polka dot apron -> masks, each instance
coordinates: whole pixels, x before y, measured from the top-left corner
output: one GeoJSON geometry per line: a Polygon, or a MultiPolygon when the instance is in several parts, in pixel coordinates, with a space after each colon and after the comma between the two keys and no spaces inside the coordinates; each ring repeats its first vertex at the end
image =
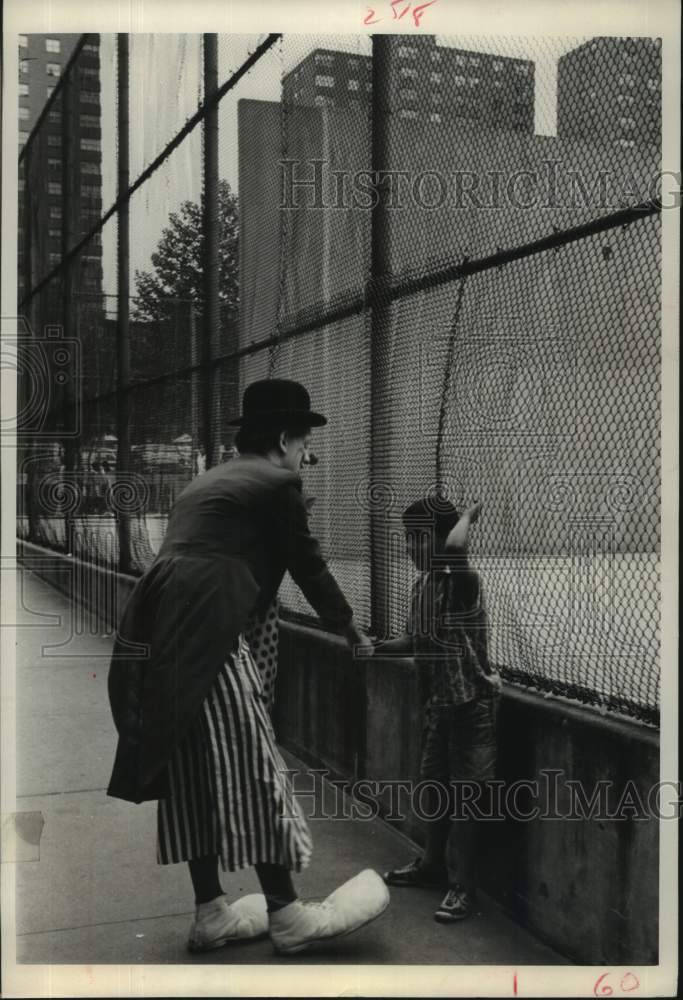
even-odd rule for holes
{"type": "Polygon", "coordinates": [[[261,677],[263,689],[263,698],[269,712],[272,712],[274,698],[278,659],[279,623],[279,605],[276,597],[263,614],[254,613],[247,625],[244,632],[244,636],[248,644],[254,661],[261,677]]]}

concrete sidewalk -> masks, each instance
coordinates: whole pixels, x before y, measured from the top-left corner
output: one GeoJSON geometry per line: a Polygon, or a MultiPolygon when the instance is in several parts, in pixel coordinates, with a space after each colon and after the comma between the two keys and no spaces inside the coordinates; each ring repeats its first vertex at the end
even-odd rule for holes
{"type": "MultiPolygon", "coordinates": [[[[249,964],[296,963],[457,965],[461,964],[534,965],[569,964],[511,921],[484,897],[476,916],[456,926],[438,925],[432,918],[441,893],[428,890],[392,890],[392,904],[380,919],[356,935],[285,960],[275,956],[267,940],[225,949],[200,957],[190,956],[185,946],[194,904],[186,865],[160,867],[155,860],[156,803],[133,805],[109,798],[105,792],[113,759],[115,734],[107,699],[107,674],[112,637],[103,636],[97,621],[87,621],[81,635],[72,635],[74,618],[68,600],[26,569],[18,573],[17,683],[17,811],[24,814],[25,850],[16,866],[17,962],[87,964],[249,964]]],[[[311,866],[296,879],[303,898],[321,898],[364,867],[383,870],[409,859],[412,845],[381,821],[310,819],[315,848],[311,866]]],[[[223,875],[224,887],[230,896],[259,890],[252,870],[223,875]]],[[[314,804],[308,796],[302,803],[310,815],[314,804]]]]}

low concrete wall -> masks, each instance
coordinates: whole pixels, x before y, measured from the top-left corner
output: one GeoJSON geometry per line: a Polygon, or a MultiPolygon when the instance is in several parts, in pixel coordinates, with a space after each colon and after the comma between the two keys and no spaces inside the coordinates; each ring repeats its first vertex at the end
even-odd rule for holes
{"type": "MultiPolygon", "coordinates": [[[[658,960],[658,822],[654,819],[514,819],[509,817],[485,826],[486,858],[482,872],[482,886],[518,920],[567,957],[582,964],[656,964],[658,960]]],[[[417,782],[421,733],[421,712],[416,669],[405,661],[376,660],[353,662],[343,641],[320,630],[292,622],[282,622],[275,722],[279,741],[307,763],[328,770],[334,779],[417,782]]],[[[566,780],[579,781],[589,797],[599,781],[611,781],[610,810],[630,783],[642,802],[659,779],[659,740],[656,732],[638,724],[601,716],[596,712],[506,684],[499,719],[499,776],[506,788],[523,779],[547,787],[542,772],[559,771],[558,813],[566,811],[566,780]]],[[[73,595],[113,628],[136,579],[19,541],[18,558],[28,568],[69,596],[73,595]]],[[[423,828],[409,813],[393,823],[420,844],[423,828]]],[[[380,814],[389,819],[392,799],[386,790],[377,797],[380,814]]],[[[536,802],[530,791],[516,799],[519,812],[530,810],[536,802]]]]}
{"type": "Polygon", "coordinates": [[[76,595],[79,603],[107,624],[111,631],[115,629],[126,602],[136,582],[136,577],[113,572],[110,566],[81,560],[64,554],[43,548],[23,540],[17,540],[17,560],[25,567],[68,596],[76,595]]]}
{"type": "MultiPolygon", "coordinates": [[[[487,824],[484,834],[486,850],[481,875],[483,888],[521,922],[569,958],[582,964],[656,964],[658,960],[658,821],[654,818],[608,819],[630,787],[646,806],[650,789],[659,781],[659,737],[655,730],[505,684],[499,718],[499,777],[507,791],[517,781],[538,782],[539,796],[533,787],[518,789],[516,817],[537,809],[538,816],[527,821],[506,815],[504,820],[487,824]],[[556,797],[555,815],[567,815],[569,802],[567,781],[579,782],[589,799],[602,780],[611,783],[604,815],[581,819],[543,818],[556,797]],[[557,787],[557,794],[544,794],[557,787]]],[[[330,770],[335,778],[417,782],[421,736],[421,712],[416,668],[403,661],[377,660],[353,663],[340,640],[314,628],[288,622],[282,623],[275,723],[280,742],[311,763],[330,770]]],[[[422,840],[421,823],[409,815],[394,824],[419,844],[422,840]]],[[[388,816],[393,801],[386,790],[378,798],[381,815],[388,816]]],[[[409,800],[394,794],[393,803],[409,800]]]]}

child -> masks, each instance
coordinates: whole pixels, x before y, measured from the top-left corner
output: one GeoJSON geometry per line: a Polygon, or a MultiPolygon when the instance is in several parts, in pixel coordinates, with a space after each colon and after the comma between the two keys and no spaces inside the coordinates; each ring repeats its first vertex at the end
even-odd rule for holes
{"type": "MultiPolygon", "coordinates": [[[[385,883],[394,886],[443,886],[447,891],[434,916],[438,922],[453,922],[469,917],[475,904],[476,880],[477,817],[470,814],[456,820],[444,801],[451,781],[461,781],[473,785],[473,800],[485,790],[483,783],[494,777],[496,760],[495,725],[501,685],[499,674],[487,662],[487,625],[479,576],[467,563],[467,548],[470,529],[479,517],[480,503],[474,504],[461,517],[452,505],[440,502],[437,510],[424,499],[411,504],[403,514],[408,553],[420,574],[414,584],[405,635],[376,645],[376,653],[415,657],[426,697],[421,777],[426,783],[422,800],[425,815],[441,817],[427,823],[425,854],[403,867],[385,873],[385,883]]],[[[478,808],[486,808],[479,797],[478,808]]]]}

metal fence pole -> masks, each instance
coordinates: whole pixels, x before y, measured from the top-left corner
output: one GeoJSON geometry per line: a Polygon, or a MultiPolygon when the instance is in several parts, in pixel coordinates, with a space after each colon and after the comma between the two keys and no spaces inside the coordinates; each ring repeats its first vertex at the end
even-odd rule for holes
{"type": "MultiPolygon", "coordinates": [[[[61,96],[62,104],[61,130],[62,166],[62,223],[61,254],[65,261],[62,272],[61,293],[62,314],[61,319],[63,334],[69,338],[78,335],[79,325],[74,306],[74,260],[67,256],[75,240],[76,217],[74,139],[74,90],[72,74],[76,70],[72,67],[64,76],[61,96]]],[[[66,431],[64,439],[64,465],[67,478],[74,477],[78,463],[77,459],[82,428],[77,438],[68,432],[77,426],[82,409],[79,394],[82,388],[81,372],[73,366],[64,386],[61,412],[66,431]]],[[[65,515],[65,543],[67,553],[77,554],[75,531],[74,511],[67,507],[65,515]]]]}
{"type": "MultiPolygon", "coordinates": [[[[117,246],[117,454],[116,477],[121,486],[117,493],[122,499],[129,492],[125,484],[130,468],[130,255],[129,228],[129,200],[123,200],[118,213],[117,246]]],[[[117,128],[118,150],[118,197],[127,191],[130,183],[129,150],[129,42],[128,35],[122,33],[117,35],[117,128]]],[[[119,547],[119,568],[121,572],[131,572],[130,519],[128,513],[120,509],[120,505],[116,512],[119,547]]]]}
{"type": "MultiPolygon", "coordinates": [[[[204,367],[203,424],[203,443],[205,448],[207,469],[216,463],[218,446],[215,405],[216,399],[215,373],[212,369],[212,360],[219,337],[220,323],[219,294],[219,211],[218,158],[218,105],[206,113],[203,126],[203,199],[202,203],[203,259],[202,363],[204,367]]],[[[213,33],[203,34],[204,101],[208,100],[218,89],[218,56],[217,35],[213,33]]]]}
{"type": "Polygon", "coordinates": [[[391,267],[390,226],[388,203],[390,193],[389,178],[383,174],[388,168],[389,151],[391,59],[391,35],[372,35],[371,171],[377,188],[377,199],[372,211],[371,222],[371,430],[370,464],[371,486],[370,521],[371,561],[371,631],[378,636],[385,636],[388,629],[387,581],[388,576],[387,505],[383,501],[384,466],[388,452],[384,438],[387,422],[386,406],[390,397],[389,374],[389,359],[391,307],[385,283],[391,267]]]}
{"type": "MultiPolygon", "coordinates": [[[[23,159],[19,165],[19,170],[23,172],[23,212],[22,216],[24,256],[22,264],[24,277],[24,287],[25,293],[31,290],[33,282],[33,256],[34,252],[32,222],[34,207],[32,203],[32,189],[30,185],[32,146],[27,145],[23,159]]],[[[28,540],[35,543],[38,539],[38,513],[36,505],[36,438],[31,434],[22,453],[22,513],[26,516],[28,524],[28,540]]],[[[21,368],[17,385],[18,397],[18,413],[21,413],[31,397],[32,387],[28,370],[21,368]]],[[[30,339],[38,337],[38,331],[36,319],[39,301],[37,297],[29,301],[24,310],[28,324],[30,339]]],[[[21,418],[16,431],[22,434],[21,418]]]]}

